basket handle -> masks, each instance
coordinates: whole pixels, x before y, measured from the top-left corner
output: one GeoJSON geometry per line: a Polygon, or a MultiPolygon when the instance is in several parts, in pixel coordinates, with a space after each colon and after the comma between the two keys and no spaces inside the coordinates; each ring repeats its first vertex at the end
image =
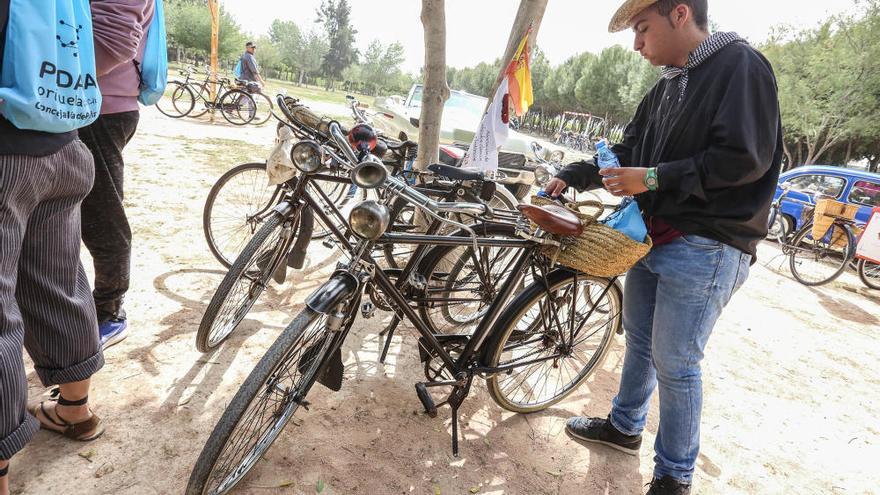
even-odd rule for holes
{"type": "Polygon", "coordinates": [[[582,200],[584,201],[571,202],[566,205],[568,208],[573,210],[585,216],[592,217],[593,220],[598,220],[598,218],[604,211],[604,206],[601,201],[593,200],[582,200]],[[598,208],[596,212],[592,214],[581,213],[579,209],[584,206],[590,206],[598,208]]]}

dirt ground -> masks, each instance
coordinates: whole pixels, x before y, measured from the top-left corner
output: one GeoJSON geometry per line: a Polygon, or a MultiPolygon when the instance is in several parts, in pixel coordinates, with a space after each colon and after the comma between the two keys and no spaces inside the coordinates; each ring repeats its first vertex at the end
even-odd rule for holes
{"type": "MultiPolygon", "coordinates": [[[[107,423],[107,434],[89,444],[67,442],[43,431],[13,460],[11,482],[16,494],[175,494],[183,491],[197,455],[229,399],[271,342],[302,306],[301,302],[325,277],[334,255],[320,248],[311,255],[308,269],[267,292],[232,339],[213,354],[200,355],[194,345],[196,327],[224,270],[209,254],[202,234],[201,212],[208,190],[217,177],[236,163],[262,160],[268,154],[273,134],[271,126],[245,129],[188,120],[171,120],[152,109],[144,110],[138,134],[126,150],[127,211],[134,233],[132,284],[126,303],[131,336],[106,352],[106,366],[95,376],[92,396],[96,411],[107,423]]],[[[761,246],[761,260],[716,327],[704,363],[704,398],[702,445],[695,478],[695,494],[864,494],[880,492],[880,365],[880,293],[866,289],[852,273],[830,285],[812,290],[795,282],[774,245],[761,246]]],[[[316,386],[311,409],[288,428],[236,492],[244,494],[636,494],[650,478],[657,421],[655,397],[640,457],[573,442],[563,431],[564,419],[576,414],[606,415],[618,382],[624,344],[620,336],[604,364],[577,393],[558,406],[530,416],[511,414],[494,405],[481,383],[463,407],[464,433],[460,459],[451,457],[449,411],[442,409],[435,420],[421,414],[413,383],[423,378],[412,331],[397,332],[387,364],[377,364],[380,342],[377,335],[388,315],[380,314],[370,320],[359,320],[346,345],[347,379],[339,393],[316,386]]],[[[29,370],[30,395],[35,398],[45,391],[29,370]]]]}

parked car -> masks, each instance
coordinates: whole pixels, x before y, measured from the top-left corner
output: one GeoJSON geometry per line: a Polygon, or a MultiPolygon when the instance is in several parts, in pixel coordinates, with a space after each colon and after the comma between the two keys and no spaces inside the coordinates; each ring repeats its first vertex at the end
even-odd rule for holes
{"type": "MultiPolygon", "coordinates": [[[[444,105],[440,137],[441,144],[466,150],[472,141],[488,102],[487,98],[460,91],[451,91],[450,96],[444,105]]],[[[524,198],[535,181],[535,169],[538,164],[533,158],[532,143],[535,139],[510,129],[508,139],[499,152],[499,170],[501,174],[500,182],[505,184],[518,199],[524,198]]],[[[423,85],[417,84],[412,86],[407,96],[403,101],[398,97],[378,97],[374,103],[373,125],[380,131],[390,136],[397,136],[402,132],[415,141],[418,137],[418,120],[420,116],[423,91],[423,85]]],[[[562,153],[561,149],[549,143],[540,142],[543,147],[562,153]]]]}
{"type": "Polygon", "coordinates": [[[782,220],[785,231],[784,236],[793,233],[803,225],[810,218],[803,218],[804,205],[797,201],[803,201],[814,205],[814,198],[817,194],[835,199],[841,202],[859,205],[855,220],[858,224],[865,225],[871,214],[872,208],[880,206],[880,174],[841,167],[829,166],[801,166],[781,174],[774,200],[782,193],[781,184],[790,184],[791,190],[781,203],[782,220]]]}

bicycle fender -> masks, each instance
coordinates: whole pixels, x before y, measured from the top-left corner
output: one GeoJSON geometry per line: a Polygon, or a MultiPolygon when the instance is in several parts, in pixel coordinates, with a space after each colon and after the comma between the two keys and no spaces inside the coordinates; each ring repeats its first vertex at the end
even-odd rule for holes
{"type": "Polygon", "coordinates": [[[296,240],[289,253],[287,259],[287,265],[295,269],[299,269],[303,268],[308,247],[311,241],[314,225],[314,214],[311,208],[307,207],[303,207],[300,216],[299,227],[296,240]]]}
{"type": "Polygon", "coordinates": [[[340,302],[356,293],[359,287],[359,282],[355,276],[345,271],[336,271],[331,278],[309,296],[305,302],[306,306],[319,313],[325,314],[329,314],[340,302]]]}

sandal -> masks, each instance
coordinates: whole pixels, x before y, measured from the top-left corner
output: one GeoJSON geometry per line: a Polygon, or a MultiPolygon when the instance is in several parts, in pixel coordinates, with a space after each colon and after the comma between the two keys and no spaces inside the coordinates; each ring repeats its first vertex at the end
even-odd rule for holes
{"type": "MultiPolygon", "coordinates": [[[[45,402],[41,402],[28,408],[29,413],[33,415],[40,423],[41,429],[48,430],[62,435],[67,438],[79,441],[89,441],[99,438],[104,432],[104,426],[99,417],[92,413],[91,417],[84,421],[77,423],[72,423],[63,418],[56,409],[53,413],[59,421],[57,421],[48,414],[44,406],[45,402]],[[44,418],[53,425],[63,429],[63,431],[48,427],[37,415],[38,410],[41,412],[44,418]]],[[[60,395],[60,390],[56,388],[52,392],[49,402],[57,402],[58,405],[67,406],[81,406],[87,404],[88,400],[88,396],[76,401],[71,401],[66,399],[60,395]]]]}

